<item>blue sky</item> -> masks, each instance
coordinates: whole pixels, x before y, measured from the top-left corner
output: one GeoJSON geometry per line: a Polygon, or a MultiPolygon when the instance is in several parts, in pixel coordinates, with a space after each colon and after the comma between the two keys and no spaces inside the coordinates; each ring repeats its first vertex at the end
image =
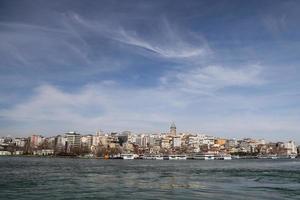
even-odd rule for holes
{"type": "Polygon", "coordinates": [[[82,133],[93,133],[97,130],[112,131],[131,130],[137,132],[154,132],[167,131],[171,121],[175,121],[179,131],[185,132],[208,133],[217,136],[235,138],[247,137],[264,138],[268,140],[284,140],[293,139],[300,142],[300,97],[300,28],[299,23],[300,3],[296,1],[131,1],[9,1],[1,0],[0,8],[0,136],[10,135],[17,136],[38,133],[46,135],[53,135],[72,130],[76,130],[82,133]]]}

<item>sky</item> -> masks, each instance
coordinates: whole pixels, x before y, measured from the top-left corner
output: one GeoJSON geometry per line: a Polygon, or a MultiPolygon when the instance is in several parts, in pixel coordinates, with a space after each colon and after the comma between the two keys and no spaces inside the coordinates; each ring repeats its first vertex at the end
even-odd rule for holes
{"type": "Polygon", "coordinates": [[[300,12],[300,1],[249,1],[199,0],[178,1],[174,0],[148,1],[127,0],[123,1],[82,1],[74,0],[48,1],[44,0],[34,1],[0,0],[0,136],[27,136],[35,132],[48,136],[75,130],[81,133],[95,133],[98,129],[106,132],[128,130],[139,133],[168,132],[171,122],[175,122],[178,132],[205,133],[219,137],[236,138],[250,137],[276,141],[287,141],[291,139],[300,143],[300,12]]]}

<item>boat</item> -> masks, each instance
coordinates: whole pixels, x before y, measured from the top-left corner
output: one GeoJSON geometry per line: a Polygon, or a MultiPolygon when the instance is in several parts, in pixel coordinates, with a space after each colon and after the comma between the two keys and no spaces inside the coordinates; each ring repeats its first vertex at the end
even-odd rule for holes
{"type": "Polygon", "coordinates": [[[192,159],[199,160],[214,160],[215,159],[215,155],[213,154],[195,154],[192,158],[192,159]]]}
{"type": "Polygon", "coordinates": [[[169,155],[168,158],[169,156],[169,160],[187,160],[187,156],[185,155],[169,155]]]}
{"type": "Polygon", "coordinates": [[[230,154],[220,154],[217,158],[217,159],[222,160],[232,160],[232,158],[230,154]]]}
{"type": "Polygon", "coordinates": [[[289,156],[290,159],[294,159],[298,156],[296,154],[292,154],[290,155],[289,156]]]}
{"type": "Polygon", "coordinates": [[[144,158],[142,159],[149,160],[163,160],[163,156],[159,155],[147,155],[142,157],[144,158]]]}
{"type": "Polygon", "coordinates": [[[258,155],[257,158],[260,159],[268,159],[268,156],[264,155],[258,155]]]}
{"type": "Polygon", "coordinates": [[[269,155],[269,158],[272,159],[278,159],[278,157],[275,153],[274,155],[269,155]]]}
{"type": "Polygon", "coordinates": [[[240,159],[240,156],[238,155],[234,155],[236,156],[232,156],[232,159],[240,159]]]}
{"type": "Polygon", "coordinates": [[[135,158],[134,154],[121,154],[121,158],[125,160],[133,160],[135,158]]]}
{"type": "Polygon", "coordinates": [[[278,159],[278,156],[275,154],[269,154],[267,155],[258,155],[257,158],[260,159],[278,159]]]}
{"type": "Polygon", "coordinates": [[[163,158],[163,160],[169,160],[169,156],[168,155],[164,155],[163,158]]]}

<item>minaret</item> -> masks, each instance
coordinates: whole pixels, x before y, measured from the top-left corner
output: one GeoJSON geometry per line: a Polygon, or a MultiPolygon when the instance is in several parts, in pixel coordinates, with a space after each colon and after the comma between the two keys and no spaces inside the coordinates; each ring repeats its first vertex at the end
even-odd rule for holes
{"type": "Polygon", "coordinates": [[[170,135],[172,136],[176,136],[176,127],[174,122],[173,121],[170,127],[170,135]]]}

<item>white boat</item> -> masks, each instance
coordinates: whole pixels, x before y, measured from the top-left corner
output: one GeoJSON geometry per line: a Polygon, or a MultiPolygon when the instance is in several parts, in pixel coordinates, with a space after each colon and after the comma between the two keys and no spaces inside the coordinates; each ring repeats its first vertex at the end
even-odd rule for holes
{"type": "Polygon", "coordinates": [[[192,157],[192,158],[196,160],[214,160],[215,159],[215,155],[213,154],[197,154],[192,157]]]}
{"type": "Polygon", "coordinates": [[[296,154],[292,154],[290,155],[289,156],[290,159],[294,159],[298,156],[296,154]]]}
{"type": "Polygon", "coordinates": [[[258,155],[257,158],[260,159],[268,159],[268,156],[264,155],[258,155]]]}
{"type": "Polygon", "coordinates": [[[169,160],[187,160],[187,156],[185,155],[169,155],[169,160]]]}
{"type": "Polygon", "coordinates": [[[269,158],[274,159],[278,159],[278,157],[275,153],[274,155],[269,155],[269,158]]]}
{"type": "Polygon", "coordinates": [[[223,154],[225,155],[220,155],[220,160],[232,160],[232,159],[231,155],[227,154],[223,154]]]}
{"type": "Polygon", "coordinates": [[[278,159],[278,156],[275,154],[269,154],[267,155],[258,155],[257,158],[260,159],[278,159]]]}
{"type": "Polygon", "coordinates": [[[159,155],[146,155],[148,156],[143,156],[143,159],[150,160],[163,160],[163,156],[159,155]]]}
{"type": "Polygon", "coordinates": [[[134,154],[121,154],[121,158],[125,160],[133,160],[135,158],[134,154]]]}

